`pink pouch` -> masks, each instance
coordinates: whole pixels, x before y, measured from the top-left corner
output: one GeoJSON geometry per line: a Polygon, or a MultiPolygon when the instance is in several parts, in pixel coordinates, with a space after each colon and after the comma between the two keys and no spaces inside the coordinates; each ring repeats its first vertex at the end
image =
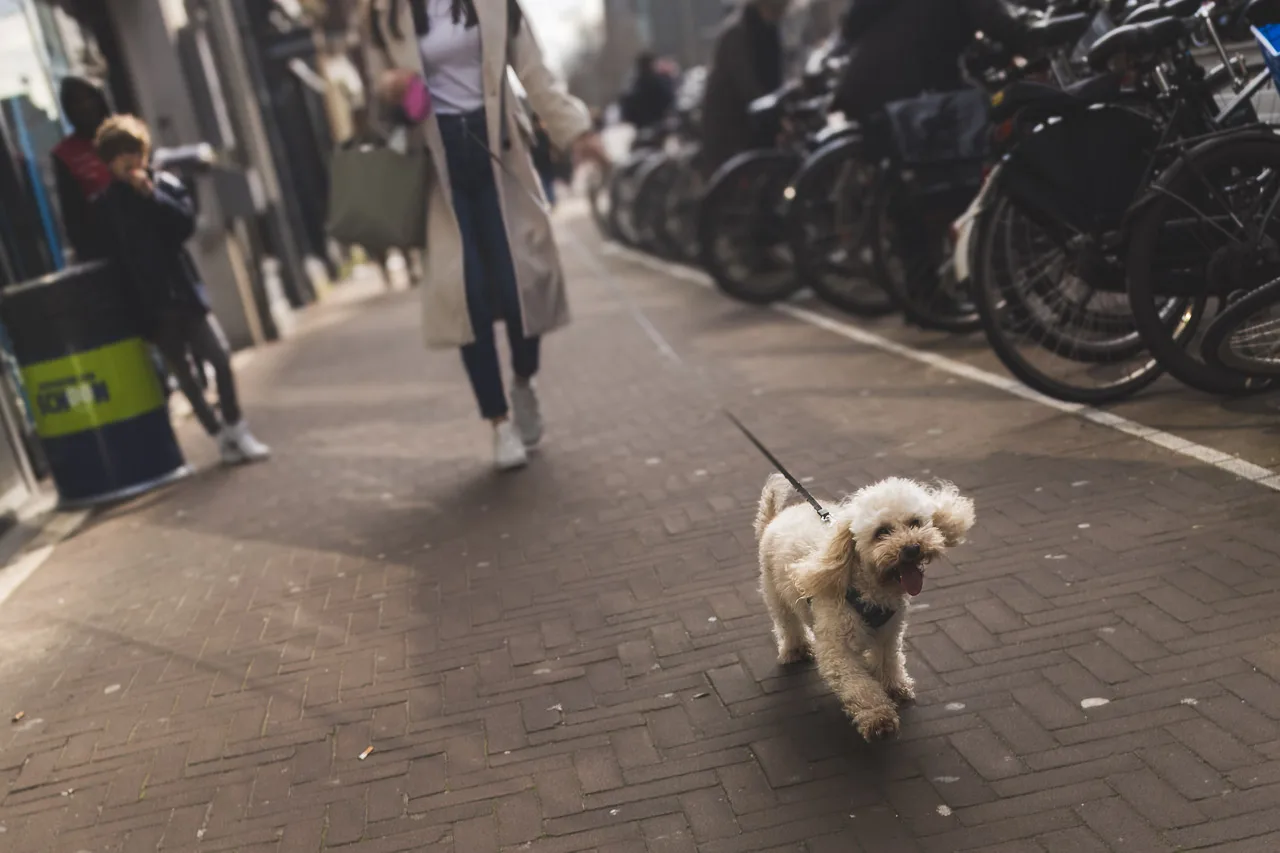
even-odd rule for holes
{"type": "Polygon", "coordinates": [[[401,108],[404,116],[407,121],[415,124],[424,121],[431,115],[432,103],[430,92],[421,76],[414,75],[407,85],[403,95],[401,108]]]}

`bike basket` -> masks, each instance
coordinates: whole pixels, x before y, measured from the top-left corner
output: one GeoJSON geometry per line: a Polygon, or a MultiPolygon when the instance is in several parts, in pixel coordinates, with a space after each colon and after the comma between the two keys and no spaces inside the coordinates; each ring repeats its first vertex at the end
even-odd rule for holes
{"type": "Polygon", "coordinates": [[[1266,66],[1278,91],[1280,91],[1280,23],[1271,23],[1249,27],[1258,43],[1266,66]]]}

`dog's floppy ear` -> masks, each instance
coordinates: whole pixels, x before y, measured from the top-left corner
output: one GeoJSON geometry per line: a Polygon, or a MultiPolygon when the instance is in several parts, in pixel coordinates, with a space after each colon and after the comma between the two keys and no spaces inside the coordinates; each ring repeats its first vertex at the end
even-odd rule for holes
{"type": "Polygon", "coordinates": [[[853,568],[858,559],[855,538],[847,521],[833,520],[832,534],[827,544],[799,569],[796,585],[803,591],[806,597],[824,598],[837,597],[843,598],[849,585],[853,568]]]}
{"type": "Polygon", "coordinates": [[[933,524],[943,535],[946,547],[952,547],[964,541],[965,535],[975,522],[975,510],[973,501],[961,495],[955,485],[943,482],[933,492],[935,506],[932,518],[933,524]]]}

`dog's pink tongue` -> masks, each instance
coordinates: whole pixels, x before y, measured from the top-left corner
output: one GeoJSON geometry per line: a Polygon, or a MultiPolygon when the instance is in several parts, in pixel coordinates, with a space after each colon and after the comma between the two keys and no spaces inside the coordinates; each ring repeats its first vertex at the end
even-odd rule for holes
{"type": "Polygon", "coordinates": [[[900,572],[901,585],[910,596],[917,596],[922,592],[924,584],[924,574],[918,566],[912,565],[901,567],[900,572]]]}

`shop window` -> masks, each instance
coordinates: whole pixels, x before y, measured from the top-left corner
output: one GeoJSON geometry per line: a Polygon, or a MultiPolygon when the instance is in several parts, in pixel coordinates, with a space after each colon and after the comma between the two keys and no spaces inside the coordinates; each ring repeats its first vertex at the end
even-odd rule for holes
{"type": "Polygon", "coordinates": [[[54,180],[48,154],[65,133],[47,58],[37,38],[38,25],[33,6],[23,0],[0,0],[0,143],[5,160],[0,166],[0,241],[3,245],[7,278],[26,279],[62,266],[62,236],[54,203],[54,180]]]}

